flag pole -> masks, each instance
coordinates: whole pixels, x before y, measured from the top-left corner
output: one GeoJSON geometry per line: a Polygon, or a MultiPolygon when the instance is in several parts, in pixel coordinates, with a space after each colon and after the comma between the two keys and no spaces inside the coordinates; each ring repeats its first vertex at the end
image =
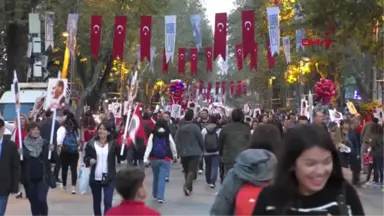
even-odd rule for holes
{"type": "MultiPolygon", "coordinates": [[[[54,131],[55,127],[56,119],[57,115],[57,111],[56,108],[53,108],[52,120],[51,127],[50,138],[49,145],[53,145],[53,141],[55,130],[54,131]]],[[[48,160],[50,160],[52,155],[52,151],[50,150],[49,149],[48,156],[48,160]]],[[[61,71],[59,71],[58,74],[58,79],[62,78],[61,77],[61,71]]]]}
{"type": "MultiPolygon", "coordinates": [[[[22,136],[21,125],[20,114],[20,110],[17,110],[17,121],[18,135],[17,133],[19,140],[19,147],[22,151],[23,147],[23,143],[22,136]]],[[[23,155],[21,152],[20,156],[20,160],[23,161],[23,155]]]]}

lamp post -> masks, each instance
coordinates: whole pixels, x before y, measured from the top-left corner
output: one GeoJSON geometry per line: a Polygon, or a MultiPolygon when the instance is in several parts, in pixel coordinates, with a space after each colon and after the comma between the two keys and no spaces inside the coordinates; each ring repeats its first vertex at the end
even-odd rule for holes
{"type": "Polygon", "coordinates": [[[272,105],[273,93],[273,80],[274,80],[277,78],[273,76],[269,78],[268,83],[268,92],[269,98],[268,96],[269,100],[269,108],[272,109],[272,105]]]}

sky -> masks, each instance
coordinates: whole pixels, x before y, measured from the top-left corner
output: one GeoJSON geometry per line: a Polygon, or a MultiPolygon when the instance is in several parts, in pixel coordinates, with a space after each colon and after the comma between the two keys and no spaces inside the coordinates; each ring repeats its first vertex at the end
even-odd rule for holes
{"type": "Polygon", "coordinates": [[[211,26],[214,26],[215,18],[215,14],[218,13],[226,12],[229,14],[230,11],[234,8],[233,4],[235,0],[203,0],[204,5],[205,5],[207,16],[210,22],[211,26]]]}

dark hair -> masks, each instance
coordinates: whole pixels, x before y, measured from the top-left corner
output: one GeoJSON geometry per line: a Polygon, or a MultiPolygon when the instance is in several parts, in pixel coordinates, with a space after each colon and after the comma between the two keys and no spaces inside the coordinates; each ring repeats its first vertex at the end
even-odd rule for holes
{"type": "Polygon", "coordinates": [[[45,112],[45,116],[46,118],[50,118],[52,115],[54,113],[50,110],[46,110],[45,112]]]}
{"type": "Polygon", "coordinates": [[[0,119],[0,128],[3,128],[5,125],[5,123],[3,119],[0,119]]]}
{"type": "Polygon", "coordinates": [[[164,119],[158,119],[155,124],[153,131],[153,133],[155,133],[161,128],[165,129],[166,133],[167,134],[169,135],[170,134],[170,130],[168,124],[168,122],[164,119]]]}
{"type": "Polygon", "coordinates": [[[64,82],[61,80],[60,79],[57,83],[57,86],[63,87],[64,89],[64,82]]]}
{"type": "Polygon", "coordinates": [[[285,196],[280,197],[282,198],[277,200],[277,208],[283,211],[298,197],[298,182],[296,176],[292,170],[295,166],[297,160],[303,152],[314,147],[318,147],[331,152],[333,164],[333,169],[325,187],[329,185],[336,188],[341,188],[345,180],[342,173],[339,154],[334,144],[328,131],[321,126],[313,124],[306,125],[298,125],[288,130],[284,137],[284,142],[278,162],[274,183],[275,189],[285,196]]]}
{"type": "Polygon", "coordinates": [[[136,196],[136,194],[139,188],[142,187],[143,183],[144,183],[145,175],[144,171],[139,168],[135,167],[129,167],[121,170],[117,172],[115,182],[115,186],[118,193],[122,196],[124,200],[133,200],[136,196]]]}
{"type": "Polygon", "coordinates": [[[213,124],[218,124],[218,122],[220,119],[220,115],[214,115],[210,116],[210,122],[213,124]]]}
{"type": "Polygon", "coordinates": [[[298,119],[298,121],[302,120],[303,121],[308,121],[309,123],[309,118],[308,120],[307,116],[299,116],[298,119]]]}
{"type": "Polygon", "coordinates": [[[143,120],[149,120],[151,116],[150,117],[150,113],[146,112],[144,112],[143,115],[143,120]]]}
{"type": "Polygon", "coordinates": [[[276,154],[276,150],[281,146],[281,138],[280,133],[278,129],[275,125],[271,124],[263,124],[256,128],[251,136],[249,146],[248,148],[253,149],[264,149],[269,151],[276,154]]]}
{"type": "Polygon", "coordinates": [[[194,116],[194,111],[192,109],[188,109],[185,114],[184,119],[187,121],[192,121],[194,116]]]}
{"type": "Polygon", "coordinates": [[[67,129],[65,130],[70,130],[74,132],[77,132],[79,128],[78,122],[77,122],[73,113],[69,112],[68,114],[67,112],[66,118],[63,124],[63,126],[67,129]]]}
{"type": "Polygon", "coordinates": [[[86,112],[82,120],[82,126],[85,128],[93,128],[91,129],[95,128],[96,124],[96,123],[93,117],[91,112],[86,112]]]}
{"type": "Polygon", "coordinates": [[[100,137],[98,135],[98,131],[102,125],[103,127],[104,125],[104,128],[111,134],[107,136],[107,141],[110,141],[112,139],[111,132],[112,134],[112,129],[109,125],[108,121],[104,121],[102,122],[101,123],[97,125],[96,132],[95,140],[100,140],[100,137]]]}
{"type": "Polygon", "coordinates": [[[234,109],[231,114],[232,121],[235,122],[242,122],[244,119],[244,115],[241,109],[234,109]]]}
{"type": "Polygon", "coordinates": [[[40,125],[36,122],[33,121],[29,122],[29,123],[26,128],[29,133],[32,129],[38,128],[40,131],[40,125]]]}

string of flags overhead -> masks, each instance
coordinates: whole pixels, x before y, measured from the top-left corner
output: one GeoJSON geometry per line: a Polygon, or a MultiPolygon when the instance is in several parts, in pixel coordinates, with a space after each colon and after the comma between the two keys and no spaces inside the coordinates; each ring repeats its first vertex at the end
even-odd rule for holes
{"type": "MultiPolygon", "coordinates": [[[[198,63],[201,56],[205,56],[206,68],[206,73],[212,72],[212,61],[217,60],[220,56],[224,61],[228,61],[227,50],[228,49],[227,38],[228,18],[227,13],[217,13],[215,16],[215,22],[213,44],[202,44],[201,22],[203,18],[198,14],[190,15],[190,20],[193,34],[196,46],[192,48],[180,47],[176,51],[176,40],[177,16],[173,15],[164,16],[164,47],[162,52],[163,60],[162,71],[166,74],[169,68],[169,64],[174,62],[175,53],[177,53],[178,67],[178,74],[185,74],[186,61],[190,61],[190,71],[192,76],[196,76],[198,72],[198,63]],[[198,55],[202,49],[205,55],[198,55]]],[[[239,71],[243,70],[243,66],[245,62],[249,62],[250,70],[257,70],[257,61],[258,45],[255,39],[255,10],[246,10],[241,12],[242,34],[242,42],[234,45],[236,52],[237,67],[239,71]],[[251,61],[243,61],[248,57],[251,61]]],[[[267,41],[268,57],[268,68],[273,68],[275,63],[273,56],[279,54],[280,43],[279,8],[278,6],[267,8],[269,38],[267,41]]],[[[152,16],[142,16],[140,20],[140,45],[137,46],[137,54],[138,60],[151,62],[151,68],[153,72],[153,64],[156,53],[156,47],[151,47],[152,27],[152,16]]],[[[115,16],[114,24],[113,45],[113,58],[122,60],[124,57],[124,47],[127,28],[129,24],[126,16],[115,16]]],[[[101,46],[103,23],[103,17],[100,15],[92,15],[90,25],[90,49],[92,58],[98,59],[101,46]]],[[[77,33],[77,23],[79,18],[79,14],[69,14],[67,23],[68,43],[68,47],[73,55],[75,48],[75,40],[77,33]]],[[[53,39],[53,34],[54,14],[48,11],[45,15],[46,22],[45,41],[45,50],[54,46],[53,39]]],[[[287,36],[282,38],[283,48],[287,64],[291,61],[290,42],[291,38],[287,36]]],[[[304,38],[304,30],[299,28],[296,32],[296,49],[303,48],[301,40],[304,38]]],[[[32,23],[30,26],[30,32],[40,32],[40,27],[32,23]]],[[[294,20],[299,20],[304,17],[295,14],[294,20]]],[[[34,18],[32,22],[38,22],[34,18]]],[[[40,34],[35,37],[39,38],[40,34]]]]}

